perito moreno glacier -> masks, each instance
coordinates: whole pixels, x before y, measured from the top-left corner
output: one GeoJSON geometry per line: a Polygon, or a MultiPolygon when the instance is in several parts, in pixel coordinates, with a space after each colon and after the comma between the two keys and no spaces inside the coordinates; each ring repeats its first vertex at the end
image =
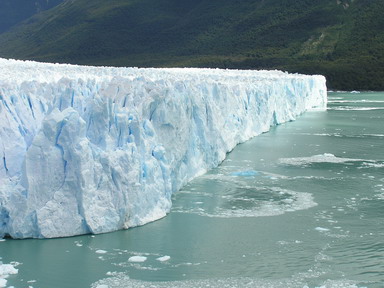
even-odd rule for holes
{"type": "Polygon", "coordinates": [[[269,130],[271,126],[293,120],[304,111],[315,108],[324,109],[327,103],[325,77],[294,74],[277,71],[247,71],[185,68],[155,69],[93,67],[42,63],[0,59],[0,237],[27,238],[43,238],[60,237],[91,233],[103,233],[140,225],[163,217],[170,211],[172,194],[193,178],[218,165],[236,145],[269,130]]]}

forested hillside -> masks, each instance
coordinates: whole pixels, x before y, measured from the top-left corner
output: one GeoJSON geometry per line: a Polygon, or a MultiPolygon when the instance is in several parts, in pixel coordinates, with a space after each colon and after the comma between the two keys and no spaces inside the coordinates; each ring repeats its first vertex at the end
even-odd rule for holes
{"type": "Polygon", "coordinates": [[[279,69],[295,72],[326,75],[329,88],[351,90],[384,90],[384,1],[380,0],[222,0],[91,0],[67,0],[53,9],[40,13],[8,32],[0,35],[0,57],[94,65],[137,66],[147,67],[184,66],[253,69],[279,69]]]}
{"type": "Polygon", "coordinates": [[[30,17],[35,14],[53,7],[64,1],[65,0],[33,0],[35,1],[27,0],[0,0],[0,33],[5,32],[13,26],[30,17]]]}

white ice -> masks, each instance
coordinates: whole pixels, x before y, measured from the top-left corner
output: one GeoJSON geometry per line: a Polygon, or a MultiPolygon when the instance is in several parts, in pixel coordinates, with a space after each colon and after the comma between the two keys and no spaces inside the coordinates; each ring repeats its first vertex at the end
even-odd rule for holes
{"type": "Polygon", "coordinates": [[[132,256],[127,260],[130,262],[145,262],[147,259],[147,257],[143,256],[132,256]]]}
{"type": "Polygon", "coordinates": [[[91,233],[97,234],[141,225],[165,216],[171,208],[171,195],[193,178],[218,165],[236,145],[269,130],[270,126],[293,120],[306,110],[316,108],[325,109],[327,100],[325,78],[321,76],[310,76],[274,71],[246,71],[211,69],[151,69],[96,67],[50,64],[0,59],[0,238],[5,235],[17,238],[35,237],[39,238],[68,236],[91,233]]]}
{"type": "Polygon", "coordinates": [[[171,257],[166,255],[167,256],[164,256],[156,258],[156,260],[161,261],[159,262],[164,262],[170,260],[171,257]]]}
{"type": "MultiPolygon", "coordinates": [[[[143,287],[160,288],[192,288],[199,287],[222,288],[239,288],[246,287],[269,288],[276,288],[299,287],[308,288],[307,284],[308,280],[317,279],[322,272],[316,271],[306,273],[304,278],[302,272],[289,278],[273,279],[262,279],[247,277],[226,278],[212,279],[195,279],[180,281],[163,281],[149,282],[131,279],[129,276],[120,275],[104,279],[92,284],[91,288],[128,288],[139,288],[143,287]]],[[[319,279],[320,286],[312,286],[310,287],[329,288],[364,288],[357,285],[357,282],[352,280],[342,279],[344,280],[326,280],[322,283],[319,279]]]]}
{"type": "Polygon", "coordinates": [[[337,163],[356,162],[375,162],[371,160],[358,159],[348,158],[338,157],[333,154],[329,153],[325,153],[323,154],[315,155],[307,157],[284,158],[279,159],[280,164],[296,166],[304,166],[316,163],[332,163],[339,164],[337,163]]]}
{"type": "Polygon", "coordinates": [[[314,229],[320,232],[326,232],[330,231],[330,229],[321,227],[317,227],[314,229]]]}
{"type": "Polygon", "coordinates": [[[0,288],[2,287],[6,287],[7,283],[6,277],[7,278],[11,275],[18,274],[18,269],[15,268],[14,265],[10,264],[2,264],[2,262],[0,262],[0,288]]]}

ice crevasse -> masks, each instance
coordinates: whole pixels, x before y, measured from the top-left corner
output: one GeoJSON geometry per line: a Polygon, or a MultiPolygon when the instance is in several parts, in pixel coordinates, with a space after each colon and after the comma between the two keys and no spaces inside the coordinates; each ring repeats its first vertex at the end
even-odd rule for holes
{"type": "Polygon", "coordinates": [[[0,59],[0,237],[9,236],[15,238],[43,238],[60,237],[91,233],[103,233],[145,224],[165,216],[171,208],[171,195],[193,178],[218,165],[236,145],[268,130],[271,126],[292,120],[308,109],[324,109],[327,102],[325,78],[319,75],[311,76],[287,73],[279,71],[250,71],[184,68],[155,69],[95,67],[42,63],[0,59]]]}

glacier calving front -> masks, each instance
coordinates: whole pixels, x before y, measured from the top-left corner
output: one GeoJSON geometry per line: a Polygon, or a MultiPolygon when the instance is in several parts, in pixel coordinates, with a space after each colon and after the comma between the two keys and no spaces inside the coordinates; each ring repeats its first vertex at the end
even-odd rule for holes
{"type": "Polygon", "coordinates": [[[193,178],[218,165],[236,145],[269,130],[270,126],[292,120],[304,111],[315,107],[323,109],[326,105],[326,93],[325,78],[321,76],[294,75],[277,71],[244,71],[209,69],[152,69],[95,67],[49,64],[0,59],[0,237],[7,235],[15,238],[38,237],[58,237],[90,233],[102,233],[144,224],[165,216],[171,207],[171,194],[193,178]]]}

